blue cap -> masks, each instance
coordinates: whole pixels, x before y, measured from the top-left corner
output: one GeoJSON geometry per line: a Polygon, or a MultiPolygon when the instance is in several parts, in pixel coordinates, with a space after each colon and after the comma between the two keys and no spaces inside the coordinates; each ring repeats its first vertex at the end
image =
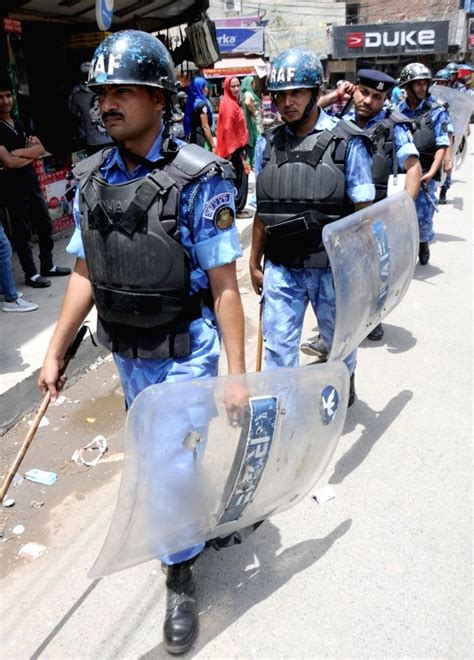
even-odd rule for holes
{"type": "Polygon", "coordinates": [[[357,81],[365,86],[385,93],[397,85],[397,81],[390,76],[380,71],[368,69],[362,69],[357,72],[357,81]]]}

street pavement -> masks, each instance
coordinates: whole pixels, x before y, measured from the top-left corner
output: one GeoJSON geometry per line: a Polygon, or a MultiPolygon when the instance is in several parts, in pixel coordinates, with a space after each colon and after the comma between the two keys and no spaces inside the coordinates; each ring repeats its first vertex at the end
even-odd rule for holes
{"type": "MultiPolygon", "coordinates": [[[[435,217],[437,237],[428,266],[419,266],[405,298],[384,323],[385,335],[381,342],[364,341],[359,352],[356,382],[358,399],[348,413],[344,433],[318,487],[331,485],[335,498],[321,505],[309,496],[292,509],[265,522],[244,544],[216,552],[208,549],[195,565],[200,609],[200,637],[186,657],[209,658],[472,658],[472,296],[472,258],[473,138],[471,134],[468,160],[455,176],[446,204],[435,217]]],[[[165,605],[164,577],[156,560],[93,582],[86,578],[104,540],[114,508],[121,468],[121,401],[109,360],[65,392],[70,397],[63,409],[49,410],[50,426],[43,429],[23,468],[55,469],[64,462],[57,485],[47,488],[25,482],[8,493],[18,501],[13,509],[2,510],[7,568],[1,587],[2,656],[6,658],[92,659],[110,658],[150,660],[167,656],[162,643],[162,622],[165,605]],[[99,463],[96,468],[71,470],[69,433],[79,442],[87,426],[92,417],[94,433],[104,433],[117,463],[99,463]],[[34,561],[16,558],[16,549],[29,540],[45,543],[48,552],[34,561]],[[46,501],[40,512],[28,506],[32,497],[46,501]],[[20,539],[11,528],[27,521],[20,539]],[[47,454],[54,443],[56,456],[47,454]]],[[[240,260],[239,277],[247,323],[248,368],[253,371],[257,322],[257,301],[251,290],[245,260],[240,260]]],[[[11,454],[27,424],[6,433],[2,445],[11,454]]],[[[241,232],[247,259],[251,228],[247,223],[241,232]]],[[[314,321],[309,313],[305,325],[305,336],[313,335],[314,321]]]]}

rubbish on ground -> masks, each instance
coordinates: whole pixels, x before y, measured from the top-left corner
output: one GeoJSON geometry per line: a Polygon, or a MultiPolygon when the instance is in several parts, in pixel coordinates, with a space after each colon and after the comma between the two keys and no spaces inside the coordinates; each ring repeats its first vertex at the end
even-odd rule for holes
{"type": "Polygon", "coordinates": [[[95,418],[89,417],[91,418],[86,418],[86,421],[91,424],[94,424],[96,420],[96,418],[95,418]]]}
{"type": "Polygon", "coordinates": [[[66,402],[67,398],[65,395],[62,395],[57,398],[53,405],[57,407],[62,405],[66,402]]]}
{"type": "MultiPolygon", "coordinates": [[[[43,416],[39,424],[38,428],[44,427],[49,425],[49,421],[46,416],[43,416]]],[[[33,420],[29,420],[27,424],[31,427],[33,423],[33,420]]]]}
{"type": "Polygon", "coordinates": [[[24,476],[28,480],[33,482],[42,484],[47,485],[52,485],[56,483],[57,479],[57,474],[53,472],[44,471],[40,469],[33,468],[26,472],[24,476]]]}
{"type": "Polygon", "coordinates": [[[20,525],[16,525],[12,530],[12,533],[16,535],[20,535],[25,531],[25,527],[23,525],[19,524],[20,525]]]}
{"type": "Polygon", "coordinates": [[[13,486],[20,486],[24,479],[22,475],[21,474],[17,472],[13,478],[12,483],[13,486]]]}
{"type": "Polygon", "coordinates": [[[75,451],[71,457],[71,459],[77,464],[82,463],[88,467],[92,467],[96,465],[107,450],[107,442],[104,436],[100,435],[97,436],[85,446],[75,451]],[[93,460],[89,461],[85,460],[83,455],[85,451],[91,452],[98,449],[98,453],[93,460]]]}
{"type": "Polygon", "coordinates": [[[31,507],[35,509],[39,509],[43,507],[44,503],[44,501],[31,500],[30,505],[31,507]]]}
{"type": "Polygon", "coordinates": [[[28,542],[19,550],[18,555],[24,558],[34,560],[41,556],[46,550],[46,546],[39,544],[35,542],[28,542]]]}
{"type": "Polygon", "coordinates": [[[319,504],[324,503],[331,500],[335,498],[335,494],[334,490],[331,486],[327,485],[327,486],[321,488],[317,490],[313,493],[313,497],[319,504]]]}
{"type": "Polygon", "coordinates": [[[4,507],[8,507],[7,508],[11,507],[15,505],[15,500],[12,498],[8,498],[10,499],[6,499],[3,503],[4,507]]]}
{"type": "Polygon", "coordinates": [[[113,454],[101,460],[102,463],[118,462],[124,460],[124,453],[122,452],[118,452],[113,454]]]}

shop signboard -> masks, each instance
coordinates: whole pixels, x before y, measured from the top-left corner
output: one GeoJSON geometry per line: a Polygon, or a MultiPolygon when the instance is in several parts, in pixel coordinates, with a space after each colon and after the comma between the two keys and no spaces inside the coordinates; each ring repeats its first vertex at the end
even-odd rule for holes
{"type": "Polygon", "coordinates": [[[222,27],[223,28],[216,27],[217,39],[221,53],[245,53],[264,54],[264,27],[258,27],[248,28],[222,27]]]}
{"type": "Polygon", "coordinates": [[[333,58],[353,58],[410,54],[446,53],[448,49],[448,41],[449,21],[424,21],[409,23],[387,23],[368,25],[335,26],[333,30],[333,58]]]}
{"type": "Polygon", "coordinates": [[[216,28],[237,28],[252,27],[256,27],[260,26],[261,22],[261,16],[238,16],[240,17],[221,18],[213,19],[216,26],[216,28]]]}

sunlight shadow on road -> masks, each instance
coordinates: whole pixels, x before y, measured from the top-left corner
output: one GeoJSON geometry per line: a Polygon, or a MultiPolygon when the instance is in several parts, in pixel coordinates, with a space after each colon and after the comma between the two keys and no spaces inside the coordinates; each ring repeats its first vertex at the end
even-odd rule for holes
{"type": "MultiPolygon", "coordinates": [[[[285,549],[279,553],[281,542],[279,530],[271,521],[267,521],[241,545],[223,549],[218,553],[212,550],[206,551],[196,564],[195,572],[199,593],[200,616],[199,621],[201,631],[196,643],[185,657],[193,657],[210,642],[257,604],[264,601],[287,583],[297,574],[309,568],[321,559],[331,548],[336,541],[348,532],[352,524],[351,519],[347,519],[337,526],[332,532],[322,539],[308,539],[285,549]]],[[[155,660],[159,658],[170,658],[162,643],[140,657],[140,660],[155,660]]],[[[278,599],[274,599],[277,608],[278,599]]]]}
{"type": "Polygon", "coordinates": [[[356,424],[360,424],[364,427],[359,438],[339,459],[335,465],[333,473],[327,482],[331,484],[339,484],[365,460],[374,446],[413,397],[413,391],[403,390],[393,397],[381,411],[372,410],[364,401],[357,400],[354,409],[355,415],[351,415],[352,409],[347,416],[343,436],[354,430],[356,424]]]}

